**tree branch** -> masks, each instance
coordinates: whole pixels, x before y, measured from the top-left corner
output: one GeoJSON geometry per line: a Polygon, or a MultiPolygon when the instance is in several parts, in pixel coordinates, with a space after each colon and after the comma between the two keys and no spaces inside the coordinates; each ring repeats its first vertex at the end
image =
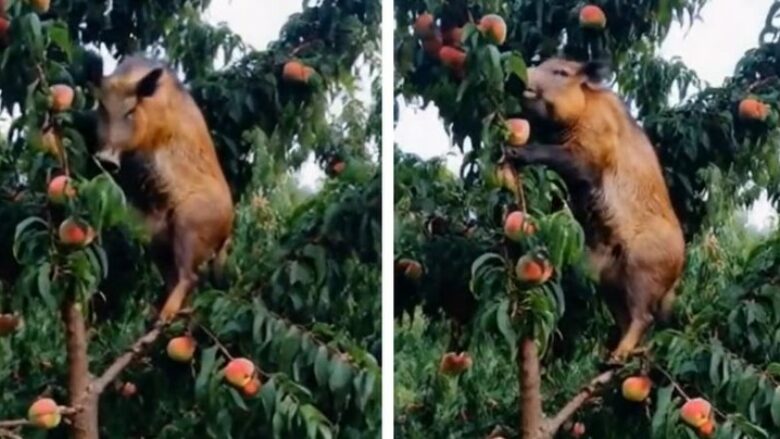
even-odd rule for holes
{"type": "Polygon", "coordinates": [[[555,434],[565,422],[591,398],[595,392],[599,390],[598,388],[610,382],[617,372],[616,370],[609,370],[592,379],[587,386],[570,400],[556,415],[545,422],[545,431],[551,436],[555,434]]]}
{"type": "Polygon", "coordinates": [[[66,345],[68,365],[68,387],[70,398],[70,405],[79,410],[73,417],[72,431],[74,439],[98,439],[98,419],[97,398],[92,399],[81,397],[87,394],[90,383],[89,360],[87,349],[86,325],[81,306],[75,298],[71,297],[65,302],[62,312],[63,321],[66,327],[66,345]]]}
{"type": "Polygon", "coordinates": [[[116,379],[119,375],[132,361],[136,359],[145,352],[145,348],[154,343],[161,334],[163,329],[166,325],[158,322],[153,329],[141,337],[132,345],[130,349],[116,359],[103,373],[99,378],[93,380],[87,391],[92,394],[100,395],[111,382],[116,379]]]}

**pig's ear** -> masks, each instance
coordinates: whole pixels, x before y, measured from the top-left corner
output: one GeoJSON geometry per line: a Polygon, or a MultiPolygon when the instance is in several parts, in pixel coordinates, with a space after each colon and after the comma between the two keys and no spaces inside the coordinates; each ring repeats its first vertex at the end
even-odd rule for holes
{"type": "Polygon", "coordinates": [[[138,99],[150,97],[154,94],[157,89],[160,79],[163,73],[163,68],[156,68],[150,72],[139,81],[136,86],[136,95],[138,99]]]}
{"type": "Polygon", "coordinates": [[[610,64],[606,61],[598,60],[587,61],[582,67],[581,72],[583,76],[584,84],[590,88],[600,90],[607,87],[607,82],[612,72],[610,64]]]}

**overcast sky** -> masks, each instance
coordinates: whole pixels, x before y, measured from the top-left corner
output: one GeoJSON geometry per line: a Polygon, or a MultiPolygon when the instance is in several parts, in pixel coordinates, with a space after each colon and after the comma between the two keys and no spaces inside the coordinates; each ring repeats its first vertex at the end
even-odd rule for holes
{"type": "MultiPolygon", "coordinates": [[[[678,56],[704,80],[715,86],[722,84],[724,78],[731,75],[737,62],[747,50],[757,46],[759,32],[763,28],[766,15],[773,0],[711,0],[702,12],[701,21],[694,24],[692,28],[675,26],[662,46],[661,55],[667,58],[678,56]]],[[[438,116],[438,111],[433,105],[424,111],[401,105],[395,140],[402,150],[415,153],[424,158],[439,156],[447,156],[448,167],[457,173],[461,163],[461,157],[457,154],[443,128],[438,116]]],[[[757,203],[750,216],[750,223],[760,227],[767,226],[774,210],[764,201],[757,203]]]]}

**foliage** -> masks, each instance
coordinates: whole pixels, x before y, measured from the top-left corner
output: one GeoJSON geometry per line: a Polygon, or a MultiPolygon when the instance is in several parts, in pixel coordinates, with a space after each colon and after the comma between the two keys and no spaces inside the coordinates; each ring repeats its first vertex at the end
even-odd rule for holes
{"type": "MultiPolygon", "coordinates": [[[[138,51],[165,59],[176,69],[206,117],[238,206],[229,267],[229,288],[223,290],[204,282],[195,295],[192,319],[166,329],[165,339],[190,331],[200,347],[192,365],[179,365],[164,356],[164,339],[151,346],[147,356],[124,371],[119,380],[136,384],[140,393],[130,399],[110,390],[101,401],[101,436],[114,437],[377,437],[379,429],[379,283],[380,177],[373,149],[380,133],[375,111],[357,98],[359,73],[367,71],[377,99],[379,1],[308,0],[302,12],[291,16],[278,39],[263,52],[251,47],[225,25],[211,26],[201,18],[210,1],[56,1],[49,12],[37,14],[27,1],[11,0],[5,3],[10,30],[0,49],[0,108],[12,118],[7,140],[0,144],[0,290],[3,312],[23,315],[25,325],[0,341],[0,418],[21,418],[34,397],[46,393],[64,405],[68,399],[64,333],[57,311],[64,301],[77,299],[90,314],[90,369],[99,373],[143,333],[163,287],[146,256],[144,229],[119,188],[90,158],[95,142],[92,93],[86,83],[82,60],[88,47],[118,58],[138,51]],[[249,399],[222,383],[221,369],[230,355],[250,358],[260,367],[264,384],[258,396],[249,399]],[[300,191],[291,175],[312,155],[327,172],[335,161],[345,162],[345,172],[330,175],[321,190],[310,194],[300,191]],[[93,227],[97,238],[85,248],[64,247],[57,240],[57,225],[71,215],[93,227]],[[53,174],[69,173],[78,195],[61,207],[46,200],[46,187],[53,174]],[[315,79],[307,86],[282,81],[282,65],[293,57],[316,69],[315,79]],[[77,90],[72,111],[49,112],[49,85],[66,83],[77,90]],[[54,133],[64,149],[60,153],[45,148],[44,133],[54,133]]],[[[49,432],[50,437],[65,436],[66,425],[49,432]]]]}

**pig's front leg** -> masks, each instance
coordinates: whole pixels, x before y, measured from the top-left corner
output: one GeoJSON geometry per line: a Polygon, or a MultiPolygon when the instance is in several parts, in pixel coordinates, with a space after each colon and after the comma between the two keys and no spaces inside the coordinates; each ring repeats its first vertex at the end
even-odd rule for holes
{"type": "Polygon", "coordinates": [[[568,149],[561,145],[532,143],[521,147],[510,147],[504,148],[504,154],[507,159],[517,166],[536,165],[542,165],[547,167],[560,175],[570,188],[583,186],[590,187],[594,181],[593,172],[568,149]]]}

